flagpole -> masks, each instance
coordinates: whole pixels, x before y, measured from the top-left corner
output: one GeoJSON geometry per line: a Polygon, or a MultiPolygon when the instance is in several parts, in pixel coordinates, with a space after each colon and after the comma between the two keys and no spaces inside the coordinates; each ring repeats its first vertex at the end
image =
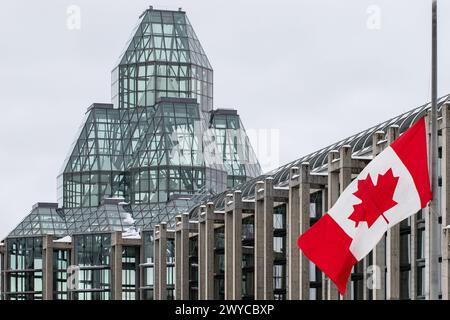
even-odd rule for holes
{"type": "Polygon", "coordinates": [[[438,135],[437,112],[437,0],[432,0],[432,51],[431,56],[432,60],[431,91],[431,160],[431,174],[432,200],[430,205],[429,222],[429,248],[430,252],[429,257],[429,299],[433,300],[438,298],[438,265],[438,233],[438,214],[439,210],[437,201],[438,185],[438,174],[437,170],[438,152],[438,135]]]}

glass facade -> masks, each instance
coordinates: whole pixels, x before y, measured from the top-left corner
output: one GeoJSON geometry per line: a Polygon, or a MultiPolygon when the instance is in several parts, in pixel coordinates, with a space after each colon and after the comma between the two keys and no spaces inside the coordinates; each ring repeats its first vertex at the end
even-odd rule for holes
{"type": "Polygon", "coordinates": [[[287,273],[286,256],[286,216],[287,204],[282,204],[280,205],[276,205],[273,209],[273,222],[274,226],[273,243],[274,256],[273,269],[273,278],[274,300],[286,300],[286,277],[287,273]]]}
{"type": "Polygon", "coordinates": [[[172,239],[168,239],[167,244],[167,270],[166,274],[167,296],[167,300],[174,300],[175,298],[175,241],[172,239]]]}
{"type": "Polygon", "coordinates": [[[69,222],[66,233],[93,232],[119,229],[106,219],[102,221],[98,230],[89,230],[90,221],[81,226],[73,221],[82,223],[91,217],[98,216],[98,208],[105,198],[122,198],[139,229],[152,229],[157,222],[170,220],[176,214],[190,210],[171,201],[180,197],[196,199],[187,206],[197,205],[199,198],[213,195],[235,186],[261,174],[261,170],[237,112],[233,110],[213,110],[213,70],[184,12],[149,9],[142,15],[119,60],[112,72],[112,104],[94,103],[88,109],[58,177],[58,212],[62,222],[69,222]]]}
{"type": "Polygon", "coordinates": [[[143,241],[143,248],[144,252],[143,257],[144,259],[139,266],[141,270],[143,277],[143,281],[141,289],[140,287],[140,292],[142,299],[147,300],[153,300],[154,296],[154,240],[152,232],[147,231],[142,233],[143,241]]]}
{"type": "Polygon", "coordinates": [[[180,12],[153,10],[148,10],[141,18],[121,57],[119,65],[112,71],[112,100],[120,108],[131,108],[151,106],[161,97],[192,98],[196,99],[202,107],[201,111],[211,111],[213,104],[213,71],[206,55],[187,17],[184,12],[180,12]]]}
{"type": "Polygon", "coordinates": [[[7,241],[7,252],[8,270],[6,288],[6,298],[10,300],[41,300],[43,297],[43,257],[42,238],[38,237],[29,237],[27,238],[9,238],[7,241]]]}
{"type": "Polygon", "coordinates": [[[67,275],[68,277],[67,271],[70,265],[71,265],[70,260],[70,251],[68,250],[55,249],[53,252],[53,300],[66,300],[69,298],[68,296],[67,275]]]}
{"type": "Polygon", "coordinates": [[[224,281],[225,265],[224,249],[225,245],[225,233],[224,227],[220,227],[215,229],[215,251],[214,268],[215,272],[214,285],[214,293],[215,299],[224,299],[225,295],[225,285],[224,281]]]}
{"type": "Polygon", "coordinates": [[[198,236],[194,236],[189,238],[189,255],[188,260],[189,258],[189,300],[198,300],[198,236]]]}
{"type": "MultiPolygon", "coordinates": [[[[322,271],[311,262],[310,263],[309,273],[310,279],[310,300],[322,300],[322,271]]],[[[325,195],[325,191],[320,190],[312,193],[310,197],[310,224],[311,226],[320,219],[324,211],[323,204],[326,199],[324,199],[325,195]]]]}
{"type": "Polygon", "coordinates": [[[227,181],[227,186],[233,188],[245,182],[249,177],[257,176],[260,169],[256,158],[251,146],[249,139],[246,134],[242,123],[235,110],[215,110],[212,114],[211,119],[211,123],[219,152],[222,156],[223,163],[228,174],[227,181]]]}
{"type": "Polygon", "coordinates": [[[122,252],[122,300],[138,300],[139,298],[139,247],[133,246],[124,246],[122,252]]]}
{"type": "Polygon", "coordinates": [[[111,234],[84,234],[84,235],[74,235],[74,255],[75,259],[74,264],[80,267],[79,278],[79,287],[74,293],[74,298],[80,300],[107,300],[111,298],[111,234]]]}

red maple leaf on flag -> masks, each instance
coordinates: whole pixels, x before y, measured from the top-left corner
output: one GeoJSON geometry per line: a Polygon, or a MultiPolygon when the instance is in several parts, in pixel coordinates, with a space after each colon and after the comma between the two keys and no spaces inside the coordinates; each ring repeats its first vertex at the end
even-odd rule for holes
{"type": "Polygon", "coordinates": [[[357,184],[358,190],[352,194],[362,200],[361,203],[353,206],[354,211],[349,217],[349,219],[354,221],[358,228],[359,223],[363,221],[367,222],[369,229],[381,215],[388,224],[389,222],[383,214],[388,210],[397,205],[397,202],[393,200],[393,195],[397,185],[399,177],[394,177],[392,169],[388,169],[383,175],[379,173],[377,183],[375,186],[369,173],[367,178],[362,180],[358,180],[357,184]]]}

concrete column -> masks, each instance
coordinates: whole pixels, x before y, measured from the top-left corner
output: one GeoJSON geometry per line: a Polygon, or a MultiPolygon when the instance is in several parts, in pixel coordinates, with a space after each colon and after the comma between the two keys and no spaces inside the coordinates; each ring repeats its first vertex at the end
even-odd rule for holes
{"type": "Polygon", "coordinates": [[[289,207],[287,220],[288,240],[288,254],[287,258],[288,270],[288,299],[293,300],[299,299],[304,300],[309,300],[310,279],[309,278],[309,261],[305,255],[300,252],[296,244],[298,237],[308,229],[310,225],[310,217],[309,213],[310,207],[309,163],[302,163],[300,169],[296,167],[291,168],[290,177],[289,200],[289,207]]]}
{"type": "Polygon", "coordinates": [[[442,183],[441,202],[442,224],[443,229],[442,242],[442,272],[441,276],[442,296],[442,300],[450,300],[450,103],[445,103],[442,108],[442,183]]]}
{"type": "Polygon", "coordinates": [[[167,225],[165,221],[160,224],[159,237],[159,272],[158,270],[159,276],[159,296],[160,300],[167,300],[167,225]]]}
{"type": "Polygon", "coordinates": [[[234,194],[227,195],[227,201],[225,207],[225,287],[225,299],[230,300],[240,300],[242,297],[242,204],[241,191],[235,191],[234,194]]]}
{"type": "MultiPolygon", "coordinates": [[[[299,188],[300,200],[300,230],[301,234],[305,233],[309,229],[310,225],[310,200],[309,167],[309,163],[302,163],[300,169],[300,184],[299,188]]],[[[300,255],[300,300],[310,300],[310,279],[309,275],[310,263],[309,259],[303,254],[300,255]]],[[[296,239],[295,241],[292,243],[296,243],[296,239]]]]}
{"type": "Polygon", "coordinates": [[[44,235],[43,238],[43,300],[53,300],[53,235],[44,235]]]}
{"type": "Polygon", "coordinates": [[[351,173],[352,169],[351,164],[351,155],[352,151],[350,145],[345,145],[340,148],[339,153],[339,181],[340,187],[339,194],[342,194],[346,187],[351,183],[352,179],[351,173]]]}
{"type": "MultiPolygon", "coordinates": [[[[145,287],[144,286],[144,269],[141,265],[139,268],[139,300],[144,300],[144,292],[141,288],[145,287]]],[[[140,247],[140,251],[139,253],[140,259],[140,263],[147,263],[147,261],[145,261],[145,252],[144,241],[144,237],[141,233],[140,247]]]]}
{"type": "Polygon", "coordinates": [[[3,292],[3,299],[5,300],[9,299],[8,298],[6,294],[9,290],[10,292],[10,285],[8,282],[8,277],[6,271],[8,268],[9,261],[8,252],[7,247],[8,249],[7,240],[5,240],[4,243],[5,248],[4,249],[4,253],[2,262],[3,268],[2,280],[3,289],[2,294],[3,292]]]}
{"type": "Polygon", "coordinates": [[[5,277],[6,263],[5,265],[6,259],[6,253],[2,252],[0,256],[1,260],[0,269],[0,280],[1,284],[0,291],[0,300],[6,300],[5,291],[6,293],[6,281],[5,277]]]}
{"type": "MultiPolygon", "coordinates": [[[[394,226],[388,229],[387,233],[386,244],[386,264],[387,268],[386,281],[386,299],[391,300],[396,300],[400,298],[400,222],[394,226]]],[[[399,126],[392,126],[388,128],[387,135],[387,141],[388,145],[392,143],[399,135],[399,126]]]]}
{"type": "Polygon", "coordinates": [[[175,272],[176,276],[175,283],[175,300],[189,300],[189,214],[186,213],[181,215],[176,216],[175,241],[175,272]]]}
{"type": "Polygon", "coordinates": [[[113,263],[113,268],[112,272],[113,280],[113,300],[122,300],[122,237],[121,232],[116,232],[112,233],[112,241],[113,263]]]}
{"type": "Polygon", "coordinates": [[[5,290],[4,283],[4,279],[3,275],[5,270],[5,266],[4,263],[6,255],[4,252],[5,248],[1,245],[0,246],[0,300],[5,300],[4,294],[5,290]]]}
{"type": "MultiPolygon", "coordinates": [[[[225,268],[224,272],[225,296],[225,300],[233,300],[233,223],[232,214],[225,212],[224,217],[224,228],[225,242],[224,247],[225,268]]],[[[228,194],[226,197],[226,207],[232,200],[232,194],[228,194]]]]}
{"type": "MultiPolygon", "coordinates": [[[[340,148],[339,153],[339,186],[340,186],[339,190],[339,194],[342,194],[347,187],[352,181],[352,169],[351,162],[352,158],[351,157],[352,153],[351,146],[345,145],[340,148]]],[[[347,285],[347,290],[342,298],[346,300],[351,299],[351,278],[349,278],[347,285]]]]}
{"type": "Polygon", "coordinates": [[[199,272],[198,283],[198,296],[199,300],[205,300],[205,293],[206,287],[205,283],[206,275],[205,276],[206,267],[205,246],[206,248],[205,239],[206,241],[205,228],[206,228],[205,223],[206,208],[203,204],[199,209],[199,217],[198,221],[199,221],[198,225],[199,229],[198,234],[198,268],[199,272]]]}
{"type": "Polygon", "coordinates": [[[154,296],[154,300],[161,300],[160,297],[160,272],[159,274],[160,266],[160,242],[159,235],[160,225],[156,225],[154,229],[153,235],[154,239],[154,268],[153,266],[154,272],[154,283],[153,288],[154,296]]]}
{"type": "MultiPolygon", "coordinates": [[[[321,273],[321,299],[323,300],[327,300],[328,298],[328,289],[329,291],[328,285],[329,283],[326,275],[322,272],[321,273]]],[[[328,183],[325,188],[322,191],[322,203],[323,211],[321,216],[323,216],[328,210],[328,193],[329,195],[328,188],[328,183]]]]}
{"type": "MultiPolygon", "coordinates": [[[[373,256],[373,264],[375,267],[371,276],[373,281],[372,286],[372,296],[373,300],[385,300],[385,295],[386,263],[386,237],[385,234],[372,252],[373,256]]],[[[385,137],[384,131],[378,131],[373,134],[372,140],[372,154],[374,158],[383,150],[385,143],[383,142],[385,137]]]]}
{"type": "Polygon", "coordinates": [[[300,299],[300,288],[302,285],[300,282],[300,257],[301,253],[296,244],[297,240],[301,233],[300,228],[300,201],[299,182],[300,176],[298,167],[292,167],[290,170],[289,193],[289,207],[286,220],[287,224],[287,272],[288,270],[287,296],[288,300],[296,300],[300,299]]]}
{"type": "MultiPolygon", "coordinates": [[[[331,150],[328,155],[328,170],[329,168],[328,177],[328,208],[331,208],[338,198],[339,196],[339,173],[331,171],[331,164],[336,161],[338,161],[339,156],[339,152],[335,150],[331,150]]],[[[327,300],[339,300],[339,292],[336,286],[330,279],[326,277],[327,283],[327,292],[326,296],[327,300]]]]}
{"type": "Polygon", "coordinates": [[[210,202],[206,204],[205,239],[205,263],[206,261],[205,270],[205,296],[206,300],[214,300],[214,268],[215,244],[214,221],[215,223],[214,202],[210,202]]]}
{"type": "Polygon", "coordinates": [[[264,244],[263,246],[264,238],[264,198],[259,199],[259,191],[263,192],[264,188],[264,181],[257,181],[255,187],[255,203],[254,226],[254,274],[255,278],[254,283],[254,294],[255,300],[262,300],[264,297],[264,244]]]}
{"type": "Polygon", "coordinates": [[[181,293],[182,283],[181,281],[182,277],[181,276],[182,268],[181,241],[181,216],[179,215],[175,217],[175,300],[181,300],[181,293]]]}
{"type": "Polygon", "coordinates": [[[264,250],[264,263],[263,261],[264,269],[264,300],[273,300],[274,296],[273,291],[273,264],[274,260],[273,243],[273,235],[274,231],[273,224],[273,177],[265,178],[264,185],[264,215],[263,228],[264,238],[263,242],[264,250]]]}
{"type": "Polygon", "coordinates": [[[181,230],[180,234],[181,248],[180,252],[181,258],[181,267],[180,274],[181,278],[180,293],[180,298],[183,300],[189,300],[189,267],[190,269],[189,260],[189,215],[190,214],[186,213],[181,215],[181,230]]]}
{"type": "Polygon", "coordinates": [[[233,289],[232,300],[242,300],[242,196],[241,191],[235,191],[233,199],[233,210],[232,214],[233,228],[233,289]]]}
{"type": "MultiPolygon", "coordinates": [[[[73,265],[80,265],[79,261],[77,261],[75,253],[75,240],[73,236],[72,239],[70,254],[70,264],[73,265]],[[74,263],[77,262],[76,264],[74,263]]],[[[73,300],[77,299],[78,294],[73,290],[68,289],[68,300],[73,300]]],[[[113,284],[112,285],[113,287],[113,284]]]]}

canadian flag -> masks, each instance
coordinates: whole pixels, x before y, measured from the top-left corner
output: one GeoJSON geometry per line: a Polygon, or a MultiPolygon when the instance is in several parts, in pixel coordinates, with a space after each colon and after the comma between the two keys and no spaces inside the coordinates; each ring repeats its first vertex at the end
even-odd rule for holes
{"type": "Polygon", "coordinates": [[[428,169],[425,121],[422,117],[416,123],[369,163],[359,175],[351,182],[328,212],[308,230],[298,238],[297,243],[302,252],[327,275],[336,285],[341,294],[345,293],[348,279],[353,266],[373,249],[387,230],[404,219],[424,208],[431,198],[430,183],[428,169]]]}

